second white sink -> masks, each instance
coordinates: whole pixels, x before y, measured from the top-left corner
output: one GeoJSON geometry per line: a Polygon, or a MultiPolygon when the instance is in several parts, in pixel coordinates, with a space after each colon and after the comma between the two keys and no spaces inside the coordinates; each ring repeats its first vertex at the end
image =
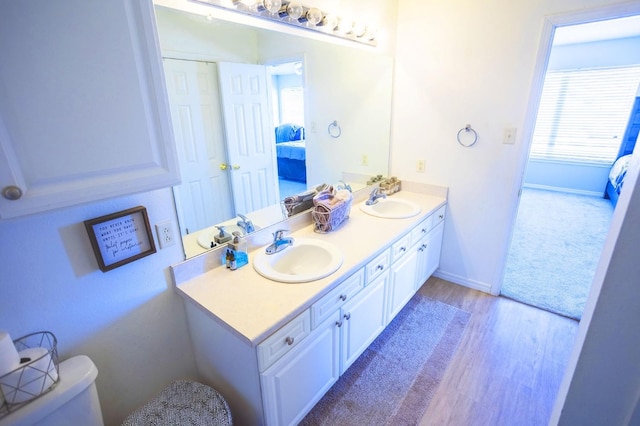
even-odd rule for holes
{"type": "Polygon", "coordinates": [[[300,283],[314,281],[325,277],[333,273],[343,264],[343,252],[334,245],[321,240],[309,239],[295,239],[292,246],[288,247],[277,253],[268,256],[264,251],[260,252],[254,257],[253,264],[254,269],[261,275],[274,281],[289,283],[300,283]]]}
{"type": "Polygon", "coordinates": [[[421,211],[420,206],[406,199],[389,197],[378,199],[375,204],[368,205],[364,202],[360,204],[360,209],[367,214],[378,217],[396,219],[408,218],[418,215],[421,211]]]}

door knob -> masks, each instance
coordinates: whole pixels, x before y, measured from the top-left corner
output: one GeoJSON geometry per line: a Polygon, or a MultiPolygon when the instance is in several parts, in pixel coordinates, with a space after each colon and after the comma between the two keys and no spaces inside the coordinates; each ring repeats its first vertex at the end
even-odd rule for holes
{"type": "Polygon", "coordinates": [[[222,170],[227,170],[228,166],[229,165],[225,163],[221,163],[219,167],[221,171],[222,170]]]}
{"type": "Polygon", "coordinates": [[[240,165],[234,165],[232,166],[233,170],[237,170],[240,169],[240,165]]]}

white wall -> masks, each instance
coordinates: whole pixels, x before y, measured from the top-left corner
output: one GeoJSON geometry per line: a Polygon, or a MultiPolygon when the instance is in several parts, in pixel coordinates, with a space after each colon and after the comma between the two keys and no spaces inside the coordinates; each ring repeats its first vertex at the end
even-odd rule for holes
{"type": "Polygon", "coordinates": [[[532,2],[477,2],[466,0],[447,2],[399,0],[392,134],[391,172],[407,179],[448,186],[450,190],[449,208],[439,275],[452,281],[487,291],[497,291],[501,280],[516,203],[517,192],[528,148],[522,139],[530,94],[545,16],[613,3],[605,0],[548,0],[532,2]],[[471,148],[464,148],[456,142],[456,132],[470,123],[479,135],[479,142],[471,148]],[[502,144],[504,128],[513,127],[518,129],[515,146],[502,144]],[[416,173],[416,159],[426,160],[426,173],[416,173]]]}
{"type": "Polygon", "coordinates": [[[146,207],[151,225],[169,218],[176,223],[171,190],[165,189],[22,218],[0,221],[0,329],[6,329],[14,339],[32,332],[47,330],[56,334],[60,360],[79,354],[87,354],[98,367],[97,385],[106,424],[119,424],[126,415],[174,380],[181,377],[196,377],[195,360],[191,349],[183,303],[170,284],[167,267],[182,260],[182,248],[177,245],[105,273],[99,270],[83,224],[85,220],[141,205],[146,207]]]}

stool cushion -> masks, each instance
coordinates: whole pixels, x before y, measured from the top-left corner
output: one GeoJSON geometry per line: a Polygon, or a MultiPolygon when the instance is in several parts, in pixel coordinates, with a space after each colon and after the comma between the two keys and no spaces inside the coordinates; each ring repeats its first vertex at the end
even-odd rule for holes
{"type": "Polygon", "coordinates": [[[155,398],[129,415],[121,425],[126,426],[143,426],[156,425],[161,426],[208,425],[232,425],[231,413],[225,399],[215,390],[210,387],[200,383],[191,381],[179,380],[167,387],[155,398]]]}

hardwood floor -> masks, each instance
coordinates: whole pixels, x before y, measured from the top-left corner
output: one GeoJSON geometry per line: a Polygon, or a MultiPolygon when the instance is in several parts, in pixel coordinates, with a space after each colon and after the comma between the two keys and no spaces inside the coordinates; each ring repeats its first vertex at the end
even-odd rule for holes
{"type": "Polygon", "coordinates": [[[459,346],[422,420],[420,425],[486,426],[503,425],[532,426],[547,425],[572,347],[578,325],[577,321],[507,299],[493,296],[431,277],[420,291],[430,297],[469,312],[471,316],[459,346]]]}

